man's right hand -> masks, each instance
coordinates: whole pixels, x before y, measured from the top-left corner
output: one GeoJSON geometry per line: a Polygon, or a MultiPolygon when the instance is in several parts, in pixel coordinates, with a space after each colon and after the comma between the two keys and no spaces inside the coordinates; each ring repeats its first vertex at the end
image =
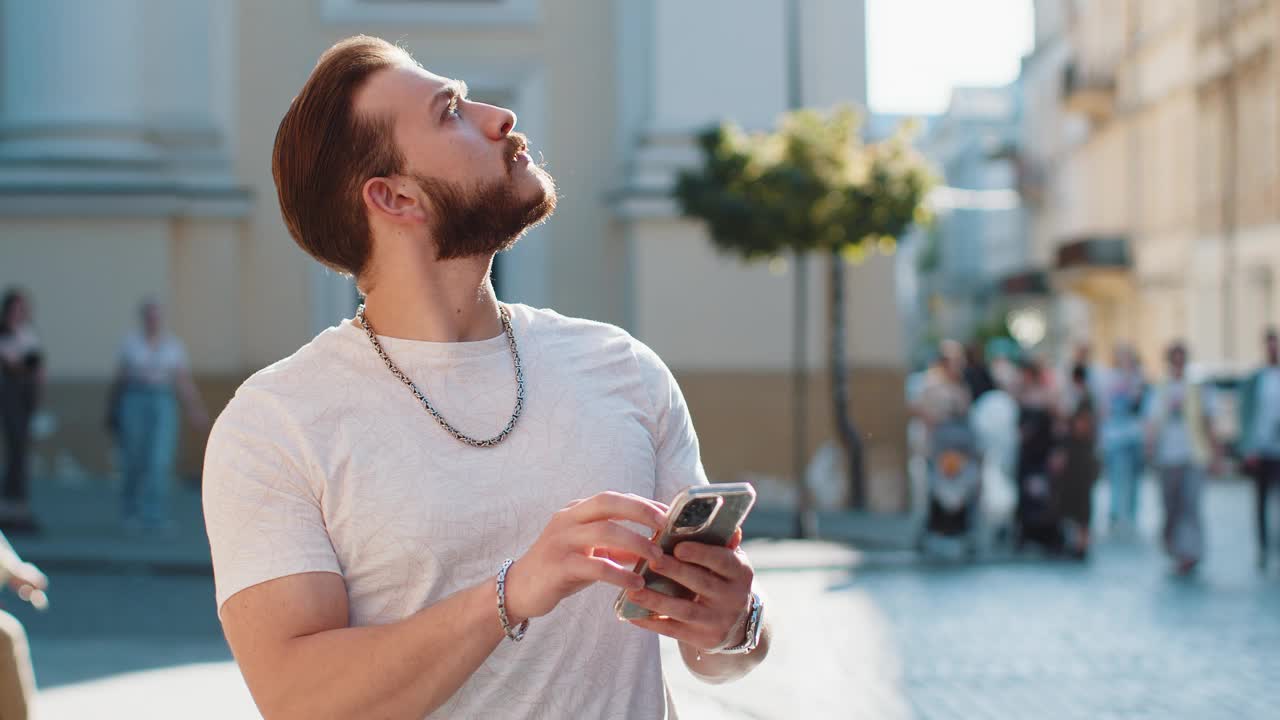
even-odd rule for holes
{"type": "Polygon", "coordinates": [[[630,521],[659,531],[665,525],[666,509],[660,504],[637,495],[603,492],[588,498],[574,501],[555,514],[528,552],[515,562],[508,571],[506,582],[506,607],[512,623],[545,615],[555,608],[561,600],[601,581],[626,589],[638,589],[645,585],[640,575],[616,562],[629,558],[659,559],[662,555],[661,549],[648,537],[622,526],[616,521],[630,521]]]}

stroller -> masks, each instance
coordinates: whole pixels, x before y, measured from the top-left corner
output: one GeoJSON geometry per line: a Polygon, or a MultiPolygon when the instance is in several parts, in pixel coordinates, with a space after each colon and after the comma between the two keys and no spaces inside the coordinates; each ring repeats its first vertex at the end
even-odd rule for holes
{"type": "Polygon", "coordinates": [[[944,539],[953,543],[958,540],[963,542],[966,552],[971,555],[977,551],[976,516],[981,492],[982,462],[977,439],[966,417],[958,417],[935,427],[931,434],[927,474],[928,484],[928,507],[924,525],[918,542],[919,550],[932,551],[935,539],[944,539]]]}

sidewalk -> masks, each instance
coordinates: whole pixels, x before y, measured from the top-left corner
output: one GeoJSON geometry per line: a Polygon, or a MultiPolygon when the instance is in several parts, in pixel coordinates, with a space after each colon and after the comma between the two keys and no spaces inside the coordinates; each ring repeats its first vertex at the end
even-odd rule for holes
{"type": "Polygon", "coordinates": [[[211,563],[198,491],[188,486],[175,487],[172,492],[172,529],[163,533],[128,534],[120,524],[118,492],[109,481],[95,478],[74,484],[39,481],[31,483],[32,505],[43,530],[35,536],[15,535],[8,538],[22,557],[47,571],[86,573],[200,574],[211,575],[211,563]]]}

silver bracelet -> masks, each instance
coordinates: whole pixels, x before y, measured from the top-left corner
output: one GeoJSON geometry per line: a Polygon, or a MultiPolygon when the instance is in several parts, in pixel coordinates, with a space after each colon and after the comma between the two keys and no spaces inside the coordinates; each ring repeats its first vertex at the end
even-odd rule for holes
{"type": "Polygon", "coordinates": [[[511,641],[518,642],[523,639],[529,625],[529,620],[525,619],[518,627],[514,628],[510,624],[506,608],[505,586],[507,573],[514,561],[508,557],[503,563],[497,575],[496,585],[498,614],[505,634],[511,641]]]}

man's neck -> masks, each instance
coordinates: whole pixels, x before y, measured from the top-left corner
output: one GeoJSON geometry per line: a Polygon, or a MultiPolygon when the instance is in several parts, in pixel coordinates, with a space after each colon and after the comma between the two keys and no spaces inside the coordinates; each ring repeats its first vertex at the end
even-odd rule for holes
{"type": "Polygon", "coordinates": [[[490,339],[502,333],[497,300],[489,276],[492,257],[453,260],[442,262],[407,262],[380,268],[373,288],[365,299],[366,317],[379,335],[406,339],[437,342],[464,342],[490,339]]]}

